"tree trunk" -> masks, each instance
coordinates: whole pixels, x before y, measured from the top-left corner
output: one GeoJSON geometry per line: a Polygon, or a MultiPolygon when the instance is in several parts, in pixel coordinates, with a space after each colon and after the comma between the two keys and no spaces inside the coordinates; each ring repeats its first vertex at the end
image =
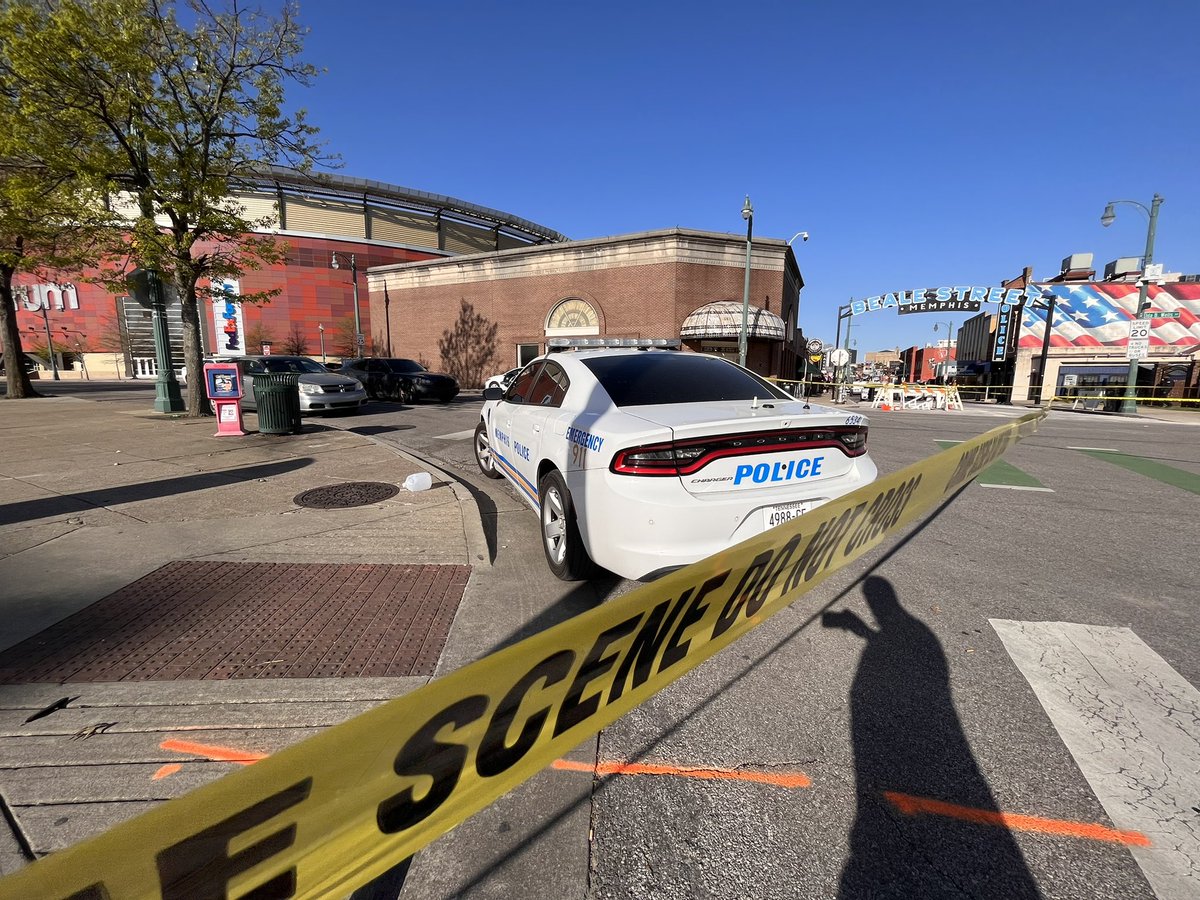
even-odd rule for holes
{"type": "Polygon", "coordinates": [[[34,390],[25,368],[25,357],[18,328],[12,282],[14,270],[8,267],[0,266],[0,330],[3,334],[4,350],[3,354],[7,385],[7,399],[22,399],[42,396],[34,390]]]}
{"type": "Polygon", "coordinates": [[[181,307],[181,316],[183,327],[183,347],[185,364],[187,373],[186,402],[189,417],[199,418],[212,415],[206,393],[203,374],[203,354],[200,329],[201,323],[195,285],[195,281],[189,279],[190,283],[183,283],[184,279],[180,275],[178,285],[181,307]]]}

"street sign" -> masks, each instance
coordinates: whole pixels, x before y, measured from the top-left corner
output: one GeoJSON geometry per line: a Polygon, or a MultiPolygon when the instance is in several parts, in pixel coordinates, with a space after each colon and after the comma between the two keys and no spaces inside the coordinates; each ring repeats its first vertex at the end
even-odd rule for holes
{"type": "Polygon", "coordinates": [[[1153,319],[1180,318],[1181,314],[1178,310],[1173,311],[1147,310],[1143,312],[1143,316],[1153,319]]]}
{"type": "Polygon", "coordinates": [[[1163,264],[1150,264],[1145,266],[1143,277],[1146,281],[1160,281],[1163,276],[1163,264]]]}
{"type": "Polygon", "coordinates": [[[357,345],[360,349],[364,347],[365,343],[365,335],[361,332],[356,335],[356,341],[357,345]]]}
{"type": "Polygon", "coordinates": [[[1150,318],[1139,318],[1130,320],[1129,338],[1127,348],[1126,359],[1131,360],[1140,359],[1149,355],[1149,337],[1152,324],[1150,318]]]}
{"type": "Polygon", "coordinates": [[[835,366],[842,366],[849,362],[850,356],[849,352],[842,348],[837,348],[829,353],[830,363],[835,366]]]}

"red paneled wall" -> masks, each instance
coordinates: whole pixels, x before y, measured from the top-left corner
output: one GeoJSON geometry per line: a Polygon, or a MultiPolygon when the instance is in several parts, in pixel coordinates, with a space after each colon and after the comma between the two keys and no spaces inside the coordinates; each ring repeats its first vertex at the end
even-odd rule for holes
{"type": "MultiPolygon", "coordinates": [[[[239,282],[243,293],[275,289],[281,292],[267,304],[242,308],[246,332],[252,334],[259,324],[278,342],[286,338],[296,323],[300,326],[311,356],[319,353],[319,324],[324,325],[326,345],[329,354],[339,323],[352,322],[354,313],[349,255],[354,254],[358,270],[360,318],[364,332],[383,344],[383,325],[372,331],[365,271],[372,266],[434,258],[440,254],[410,249],[372,245],[361,241],[324,238],[285,237],[288,248],[286,262],[243,274],[239,282]],[[338,250],[340,269],[330,267],[331,253],[338,250]]],[[[78,309],[59,299],[65,293],[43,279],[19,274],[15,284],[28,287],[31,305],[49,291],[50,304],[46,314],[56,346],[61,342],[64,349],[73,349],[77,340],[89,351],[119,351],[117,323],[117,297],[102,286],[64,275],[61,280],[73,283],[78,309]]],[[[17,316],[23,346],[45,345],[44,321],[41,309],[30,310],[18,297],[17,316]]],[[[207,331],[206,347],[219,349],[214,329],[212,304],[203,294],[199,299],[207,331]]]]}

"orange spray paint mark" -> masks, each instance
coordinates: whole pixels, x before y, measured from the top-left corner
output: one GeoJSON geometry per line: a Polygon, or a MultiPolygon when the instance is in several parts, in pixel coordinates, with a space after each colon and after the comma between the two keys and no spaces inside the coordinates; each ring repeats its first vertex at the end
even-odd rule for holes
{"type": "Polygon", "coordinates": [[[712,780],[733,780],[760,783],[789,788],[811,787],[811,780],[803,772],[767,772],[751,770],[735,770],[712,768],[699,768],[646,764],[607,762],[591,764],[560,759],[551,764],[553,768],[566,771],[591,772],[601,776],[614,775],[664,775],[712,780]]]}
{"type": "Polygon", "coordinates": [[[172,739],[163,741],[159,746],[163,749],[202,757],[216,761],[232,762],[244,765],[249,765],[267,757],[268,754],[219,746],[172,739]]]}
{"type": "Polygon", "coordinates": [[[1150,846],[1150,840],[1142,833],[1135,831],[1120,831],[1095,823],[1085,823],[1000,812],[956,805],[951,803],[894,792],[884,792],[885,798],[904,814],[912,816],[921,814],[938,815],[978,824],[1002,827],[1014,830],[1036,832],[1054,835],[1139,846],[1150,846]]]}
{"type": "Polygon", "coordinates": [[[152,780],[160,780],[170,776],[181,770],[182,764],[166,764],[159,768],[152,777],[152,780]]]}

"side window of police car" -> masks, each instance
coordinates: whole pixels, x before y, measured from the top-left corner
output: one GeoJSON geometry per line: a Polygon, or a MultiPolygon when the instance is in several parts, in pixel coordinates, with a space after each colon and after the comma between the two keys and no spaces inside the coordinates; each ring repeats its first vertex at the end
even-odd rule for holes
{"type": "Polygon", "coordinates": [[[560,366],[552,362],[547,362],[543,367],[541,373],[533,384],[528,396],[528,402],[541,406],[557,408],[561,406],[569,383],[567,376],[560,366]]]}
{"type": "Polygon", "coordinates": [[[527,366],[514,380],[509,386],[504,395],[503,399],[507,402],[518,404],[529,403],[535,381],[542,369],[542,364],[527,366]]]}

